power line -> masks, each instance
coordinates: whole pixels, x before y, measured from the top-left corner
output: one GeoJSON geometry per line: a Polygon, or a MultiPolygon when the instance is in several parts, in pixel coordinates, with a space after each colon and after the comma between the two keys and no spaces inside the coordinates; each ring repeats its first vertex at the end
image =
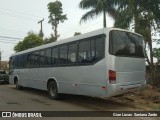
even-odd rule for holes
{"type": "Polygon", "coordinates": [[[17,14],[12,14],[8,13],[0,12],[0,14],[6,15],[11,17],[15,17],[18,18],[16,17],[22,18],[26,20],[35,21],[37,21],[37,19],[33,19],[25,16],[15,15],[17,14]]]}
{"type": "Polygon", "coordinates": [[[5,43],[18,44],[13,42],[2,41],[0,39],[0,42],[5,43]]]}
{"type": "Polygon", "coordinates": [[[0,38],[1,42],[2,40],[5,41],[10,41],[17,42],[21,42],[19,40],[6,38],[0,38]]]}
{"type": "Polygon", "coordinates": [[[4,10],[16,13],[16,14],[19,13],[25,15],[23,14],[30,16],[32,16],[33,18],[33,16],[38,18],[42,18],[39,16],[28,13],[17,11],[9,9],[4,8],[0,8],[2,10],[4,10]]]}
{"type": "Polygon", "coordinates": [[[0,27],[0,29],[10,31],[18,33],[23,33],[24,34],[25,33],[26,35],[26,32],[13,29],[3,28],[5,27],[0,27]]]}
{"type": "Polygon", "coordinates": [[[24,38],[11,37],[5,36],[0,36],[0,38],[5,38],[14,39],[18,39],[19,40],[24,38]]]}
{"type": "Polygon", "coordinates": [[[13,35],[19,35],[23,36],[27,34],[25,33],[20,33],[15,31],[5,30],[4,30],[0,28],[0,33],[2,34],[6,34],[6,33],[10,35],[12,34],[13,35]]]}

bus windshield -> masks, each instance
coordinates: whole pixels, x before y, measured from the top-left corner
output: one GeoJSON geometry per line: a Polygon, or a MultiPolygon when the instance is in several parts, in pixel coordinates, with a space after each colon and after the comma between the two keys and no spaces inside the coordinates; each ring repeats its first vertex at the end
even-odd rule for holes
{"type": "Polygon", "coordinates": [[[144,58],[143,45],[143,37],[140,36],[129,32],[127,32],[114,30],[110,32],[110,45],[109,50],[110,54],[117,56],[126,57],[139,57],[144,58]]]}

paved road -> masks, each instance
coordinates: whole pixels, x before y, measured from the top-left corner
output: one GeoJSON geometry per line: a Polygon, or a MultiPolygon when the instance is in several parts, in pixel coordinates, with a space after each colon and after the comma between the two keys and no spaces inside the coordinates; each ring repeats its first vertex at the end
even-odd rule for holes
{"type": "MultiPolygon", "coordinates": [[[[48,96],[47,92],[33,89],[27,88],[26,88],[23,90],[16,90],[14,85],[10,85],[0,84],[0,111],[132,111],[134,110],[135,111],[136,109],[129,106],[127,106],[123,104],[116,103],[108,99],[109,100],[105,100],[98,98],[88,97],[84,96],[68,95],[64,95],[63,99],[61,100],[52,100],[48,98],[48,96]]],[[[90,117],[85,118],[79,117],[81,118],[64,118],[73,120],[77,119],[81,120],[97,120],[97,118],[88,118],[90,117]]],[[[130,120],[144,120],[142,119],[149,120],[153,120],[150,118],[130,118],[130,120]]],[[[118,119],[120,118],[115,118],[111,117],[113,118],[99,118],[102,119],[106,120],[109,119],[118,119]]],[[[45,119],[49,120],[54,118],[37,118],[39,119],[37,120],[45,119]]],[[[56,120],[60,120],[63,118],[55,118],[56,120]]],[[[127,120],[128,120],[128,117],[122,119],[127,120]]]]}

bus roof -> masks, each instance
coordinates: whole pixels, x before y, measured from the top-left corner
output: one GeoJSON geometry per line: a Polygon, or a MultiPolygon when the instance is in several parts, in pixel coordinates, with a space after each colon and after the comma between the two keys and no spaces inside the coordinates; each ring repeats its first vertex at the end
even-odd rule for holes
{"type": "Polygon", "coordinates": [[[127,30],[116,28],[104,28],[90,32],[86,33],[80,35],[65,39],[50,43],[36,47],[32,48],[19,52],[13,54],[10,56],[14,56],[22,54],[27,53],[34,51],[43,49],[54,46],[69,42],[70,42],[82,39],[94,36],[106,33],[106,31],[117,30],[129,32],[136,34],[141,36],[141,35],[127,30]]]}

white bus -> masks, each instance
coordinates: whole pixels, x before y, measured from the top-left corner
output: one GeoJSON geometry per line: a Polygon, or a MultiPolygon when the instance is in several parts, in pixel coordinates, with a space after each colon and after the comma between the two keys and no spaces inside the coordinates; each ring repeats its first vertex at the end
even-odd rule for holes
{"type": "Polygon", "coordinates": [[[115,28],[106,28],[84,34],[67,39],[55,42],[37,47],[13,54],[10,58],[10,77],[9,81],[11,84],[15,84],[17,89],[21,89],[23,87],[29,87],[48,91],[51,98],[53,99],[57,99],[61,93],[68,94],[85,95],[90,96],[103,97],[107,97],[119,95],[135,90],[141,89],[146,85],[145,76],[145,62],[143,44],[143,38],[141,35],[124,30],[115,28]]]}

